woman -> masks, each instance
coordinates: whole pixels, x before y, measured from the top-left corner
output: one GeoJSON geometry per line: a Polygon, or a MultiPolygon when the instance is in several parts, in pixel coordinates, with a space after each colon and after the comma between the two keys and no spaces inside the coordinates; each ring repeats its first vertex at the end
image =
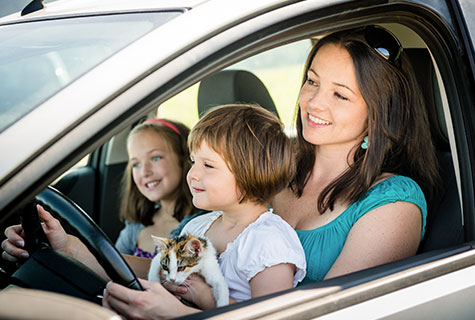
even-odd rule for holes
{"type": "Polygon", "coordinates": [[[299,97],[297,124],[298,173],[288,189],[277,196],[273,204],[276,211],[296,229],[305,251],[308,265],[306,282],[322,280],[414,255],[423,236],[427,213],[425,195],[430,196],[436,193],[439,180],[435,151],[431,138],[423,100],[410,66],[397,39],[385,29],[373,26],[338,32],[324,38],[314,46],[307,60],[304,79],[299,97]]]}
{"type": "MultiPolygon", "coordinates": [[[[298,138],[298,171],[289,188],[277,195],[272,204],[275,210],[297,230],[307,257],[307,282],[329,278],[414,255],[423,236],[427,212],[425,196],[435,195],[439,179],[434,148],[431,139],[423,101],[410,67],[399,43],[390,33],[381,28],[371,26],[334,33],[320,40],[311,51],[306,64],[304,80],[299,97],[299,108],[297,120],[298,138]]],[[[136,292],[114,283],[109,283],[103,304],[129,317],[176,316],[185,314],[191,311],[176,301],[160,284],[143,281],[146,292],[136,292]]],[[[174,293],[186,299],[205,289],[202,282],[194,276],[188,288],[167,285],[174,293]]],[[[19,232],[9,227],[9,241],[2,243],[4,257],[13,260],[21,254],[21,250],[13,247],[19,232]]]]}

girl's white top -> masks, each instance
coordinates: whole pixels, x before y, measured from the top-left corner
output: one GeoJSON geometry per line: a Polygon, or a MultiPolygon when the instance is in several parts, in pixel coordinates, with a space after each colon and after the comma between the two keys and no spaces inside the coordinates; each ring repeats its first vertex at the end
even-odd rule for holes
{"type": "MultiPolygon", "coordinates": [[[[226,249],[218,258],[219,265],[229,288],[230,297],[238,302],[251,299],[251,290],[249,282],[255,275],[266,268],[283,263],[295,264],[295,272],[293,282],[294,287],[305,277],[306,269],[305,253],[294,229],[271,209],[259,216],[257,220],[252,223],[232,242],[228,243],[226,249]]],[[[216,211],[193,218],[182,230],[181,235],[191,233],[197,236],[206,237],[205,233],[216,219],[222,215],[222,211],[216,211]]]]}

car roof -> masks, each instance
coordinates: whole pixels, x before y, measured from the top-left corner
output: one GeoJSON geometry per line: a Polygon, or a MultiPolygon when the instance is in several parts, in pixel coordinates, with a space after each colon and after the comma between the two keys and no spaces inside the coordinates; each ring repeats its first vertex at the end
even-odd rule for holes
{"type": "Polygon", "coordinates": [[[31,13],[26,15],[22,16],[20,11],[0,19],[0,23],[5,22],[17,22],[28,19],[35,18],[48,18],[58,16],[84,14],[92,14],[108,12],[134,11],[155,10],[167,10],[176,9],[189,10],[209,0],[137,0],[133,1],[123,0],[60,0],[45,4],[43,9],[31,13]]]}

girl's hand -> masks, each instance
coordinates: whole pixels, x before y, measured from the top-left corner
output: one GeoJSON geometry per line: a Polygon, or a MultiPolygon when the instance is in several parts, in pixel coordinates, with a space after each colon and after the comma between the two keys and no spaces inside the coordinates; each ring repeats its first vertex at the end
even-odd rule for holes
{"type": "Polygon", "coordinates": [[[207,284],[201,276],[197,274],[191,274],[187,279],[184,284],[180,285],[176,285],[166,282],[162,282],[163,286],[173,294],[185,300],[193,303],[201,309],[206,310],[216,308],[216,302],[212,293],[211,287],[207,284]]]}
{"type": "Polygon", "coordinates": [[[165,319],[187,315],[193,313],[198,312],[199,310],[188,307],[183,304],[173,296],[158,282],[150,282],[142,279],[138,279],[145,291],[137,291],[112,282],[108,282],[103,299],[103,306],[116,312],[124,316],[129,319],[165,319]]]}
{"type": "MultiPolygon", "coordinates": [[[[55,250],[61,251],[66,253],[69,245],[69,237],[61,226],[60,222],[41,206],[37,205],[38,214],[40,219],[43,230],[50,243],[51,247],[55,250]]],[[[24,231],[21,225],[14,225],[5,229],[5,235],[7,238],[3,241],[1,246],[4,251],[2,254],[2,258],[8,261],[14,262],[18,262],[29,257],[28,252],[23,249],[25,244],[24,241],[24,231]]]]}

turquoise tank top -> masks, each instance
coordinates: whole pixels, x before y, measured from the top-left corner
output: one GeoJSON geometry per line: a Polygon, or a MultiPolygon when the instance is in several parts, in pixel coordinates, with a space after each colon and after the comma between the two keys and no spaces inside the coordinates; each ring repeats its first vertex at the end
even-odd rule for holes
{"type": "Polygon", "coordinates": [[[339,216],[327,224],[312,230],[296,230],[305,252],[307,265],[307,276],[299,285],[323,280],[325,276],[339,255],[344,245],[351,228],[363,215],[372,210],[383,205],[400,201],[404,201],[412,203],[416,205],[420,208],[422,215],[422,226],[421,241],[424,235],[427,215],[427,205],[423,192],[415,181],[405,176],[393,176],[381,182],[370,188],[363,198],[353,203],[339,216]]]}

